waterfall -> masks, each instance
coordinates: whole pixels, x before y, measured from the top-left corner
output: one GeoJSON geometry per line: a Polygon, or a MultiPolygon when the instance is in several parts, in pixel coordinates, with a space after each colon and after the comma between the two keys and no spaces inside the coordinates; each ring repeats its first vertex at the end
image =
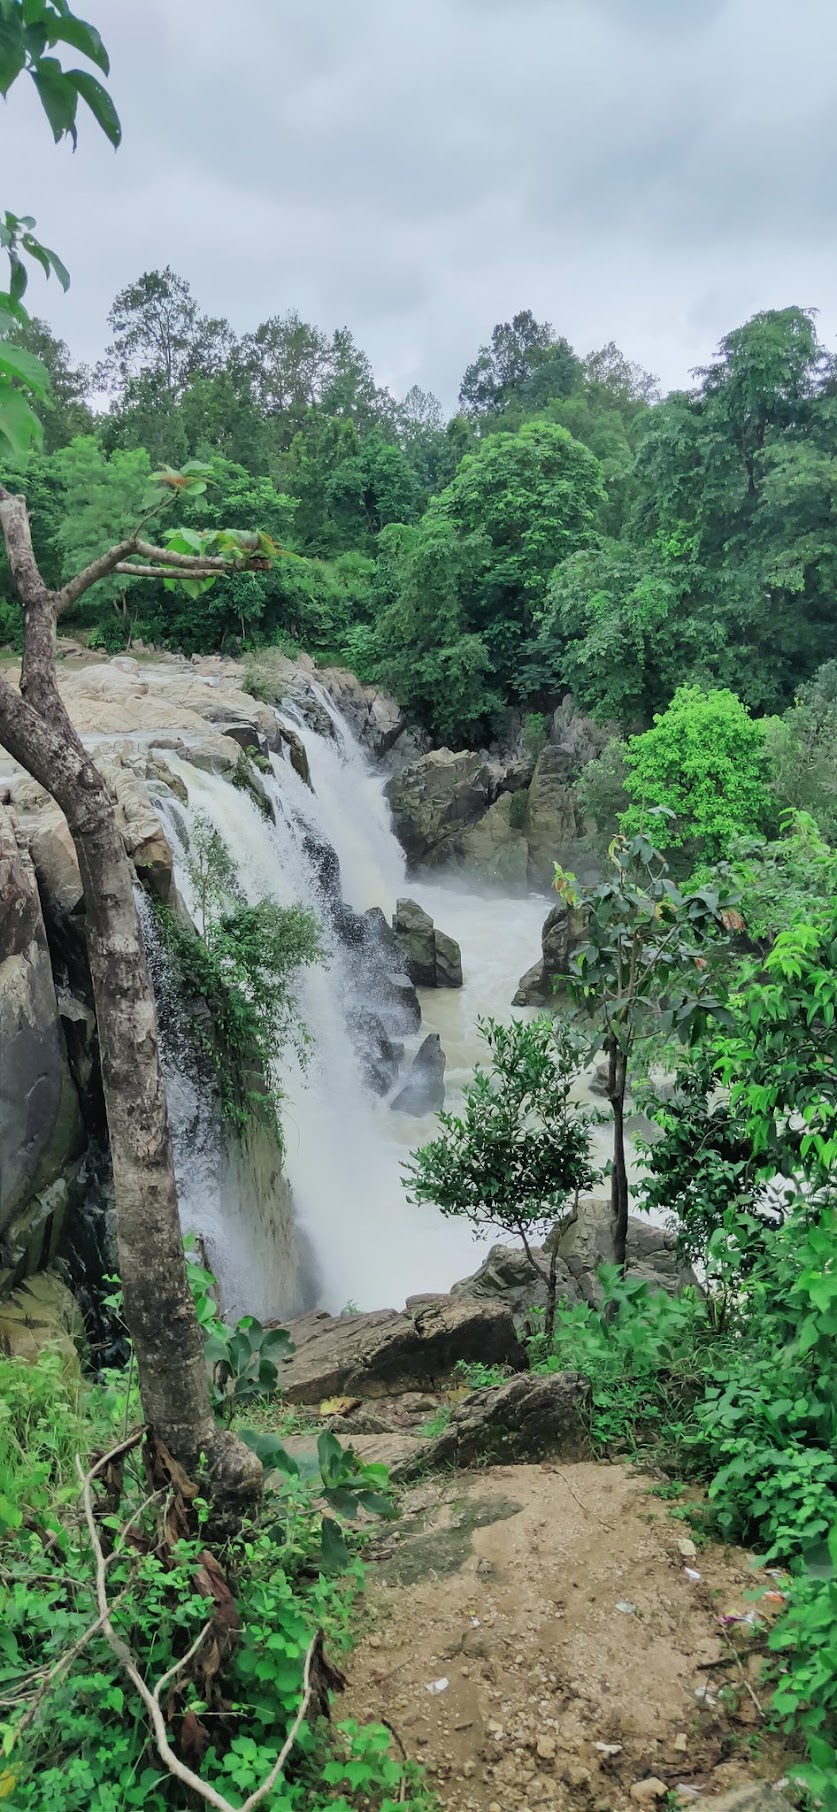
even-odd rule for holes
{"type": "Polygon", "coordinates": [[[187,1077],[170,1089],[184,1224],[200,1232],[221,1282],[225,1308],[258,1313],[262,1319],[291,1314],[302,1298],[328,1308],[402,1306],[407,1295],[442,1289],[474,1269],[497,1234],[475,1238],[468,1223],[407,1203],[400,1166],[411,1149],[433,1136],[435,1120],[398,1115],[369,1091],[347,1023],[346,1008],[365,999],[356,955],[329,926],[323,889],[322,850],[330,846],[339,858],[343,897],[357,913],[379,906],[389,917],[397,896],[409,890],[462,945],[465,985],[461,991],[424,990],[422,1031],[407,1043],[407,1061],[428,1030],[439,1030],[448,1060],[447,1104],[455,1109],[480,1052],[475,1020],[486,1013],[507,1017],[516,982],[538,950],[545,905],[542,896],[504,901],[460,884],[405,884],[404,856],[391,830],[382,777],[371,768],[352,733],[327,696],[318,692],[318,703],[329,715],[331,734],[322,734],[291,707],[280,714],[305,742],[315,790],[311,791],[287,761],[276,758],[264,781],[276,820],[265,819],[249,795],[219,776],[166,753],[188,793],[188,806],[159,801],[174,847],[178,888],[190,906],[191,890],[185,859],[189,822],[197,811],[205,813],[229,845],[247,901],[270,897],[285,906],[298,902],[314,909],[325,928],[326,964],[301,971],[296,994],[311,1039],[306,1069],[289,1049],[280,1064],[286,1176],[292,1190],[297,1236],[313,1258],[300,1261],[292,1250],[289,1204],[282,1205],[279,1235],[263,1203],[247,1199],[243,1165],[234,1179],[200,1128],[200,1111],[187,1077]]]}

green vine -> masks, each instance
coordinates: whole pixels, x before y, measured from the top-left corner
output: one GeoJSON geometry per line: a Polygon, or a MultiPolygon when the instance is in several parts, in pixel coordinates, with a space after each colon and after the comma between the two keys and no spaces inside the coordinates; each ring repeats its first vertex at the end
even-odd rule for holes
{"type": "Polygon", "coordinates": [[[168,906],[154,905],[169,960],[177,974],[181,999],[195,1046],[211,1067],[221,1116],[243,1133],[256,1118],[270,1125],[282,1145],[279,1107],[282,1096],[276,1073],[277,1059],[290,1043],[304,1067],[309,1035],[296,1000],[295,983],[301,968],[324,960],[320,927],[315,915],[303,906],[282,907],[267,898],[251,906],[242,899],[230,850],[204,813],[198,813],[192,827],[188,870],[195,897],[197,932],[187,928],[168,906]]]}

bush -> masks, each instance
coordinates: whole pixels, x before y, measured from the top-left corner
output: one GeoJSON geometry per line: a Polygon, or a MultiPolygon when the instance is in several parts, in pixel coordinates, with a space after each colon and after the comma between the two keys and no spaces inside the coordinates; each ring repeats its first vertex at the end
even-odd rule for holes
{"type": "Polygon", "coordinates": [[[628,739],[626,789],[633,802],[620,820],[624,833],[631,834],[644,826],[649,808],[665,808],[667,823],[658,822],[654,838],[663,850],[685,850],[692,860],[698,853],[711,860],[723,858],[733,837],[759,834],[769,828],[776,812],[769,791],[763,727],[752,719],[739,698],[729,690],[704,691],[697,685],[680,686],[666,712],[655,716],[653,729],[628,739]]]}

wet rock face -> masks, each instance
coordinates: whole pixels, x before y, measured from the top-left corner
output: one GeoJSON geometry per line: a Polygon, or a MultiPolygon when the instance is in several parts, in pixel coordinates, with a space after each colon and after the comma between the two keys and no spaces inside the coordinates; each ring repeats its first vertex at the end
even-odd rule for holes
{"type": "Polygon", "coordinates": [[[407,975],[417,987],[461,987],[463,978],[460,947],[454,939],[436,929],[433,918],[412,899],[401,899],[397,903],[392,925],[395,946],[407,975]]]}
{"type": "Polygon", "coordinates": [[[553,907],[547,916],[542,929],[542,957],[522,977],[512,1003],[516,1006],[546,1006],[553,1002],[556,989],[569,971],[570,959],[575,949],[583,939],[584,923],[582,915],[573,909],[559,904],[553,907]]]}
{"type": "Polygon", "coordinates": [[[393,817],[395,831],[411,863],[436,865],[458,855],[462,833],[481,818],[499,791],[501,776],[483,756],[470,751],[454,752],[443,749],[430,752],[395,775],[387,784],[386,791],[393,817]]]}
{"type": "Polygon", "coordinates": [[[439,1034],[433,1032],[424,1040],[416,1056],[404,1086],[392,1102],[393,1111],[408,1114],[418,1118],[430,1113],[441,1111],[444,1105],[445,1093],[444,1077],[446,1065],[446,1058],[441,1046],[439,1034]]]}
{"type": "Polygon", "coordinates": [[[31,1197],[54,1182],[66,1164],[81,1150],[82,1132],[78,1102],[70,1074],[35,875],[27,855],[18,848],[8,813],[0,806],[0,1025],[2,1029],[2,1061],[0,1065],[0,1233],[31,1197]]]}

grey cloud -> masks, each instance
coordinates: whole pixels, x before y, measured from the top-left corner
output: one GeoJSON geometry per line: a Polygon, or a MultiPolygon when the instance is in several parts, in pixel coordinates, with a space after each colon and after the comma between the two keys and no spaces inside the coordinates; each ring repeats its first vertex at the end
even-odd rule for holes
{"type": "Polygon", "coordinates": [[[837,153],[837,8],[828,0],[651,0],[325,0],[177,0],[126,0],[120,7],[86,0],[113,54],[112,88],[126,126],[123,148],[115,158],[89,125],[75,157],[54,148],[30,96],[13,95],[0,121],[0,160],[8,171],[14,142],[15,184],[3,202],[33,212],[74,273],[66,302],[33,287],[34,301],[82,356],[95,356],[105,339],[105,316],[114,292],[143,269],[169,262],[188,277],[202,306],[244,330],[268,314],[294,305],[325,327],[348,323],[382,378],[401,388],[416,380],[453,402],[463,368],[496,320],[529,305],[584,349],[612,337],[671,384],[683,383],[724,331],[759,306],[820,301],[824,333],[837,329],[834,166],[837,153]]]}

